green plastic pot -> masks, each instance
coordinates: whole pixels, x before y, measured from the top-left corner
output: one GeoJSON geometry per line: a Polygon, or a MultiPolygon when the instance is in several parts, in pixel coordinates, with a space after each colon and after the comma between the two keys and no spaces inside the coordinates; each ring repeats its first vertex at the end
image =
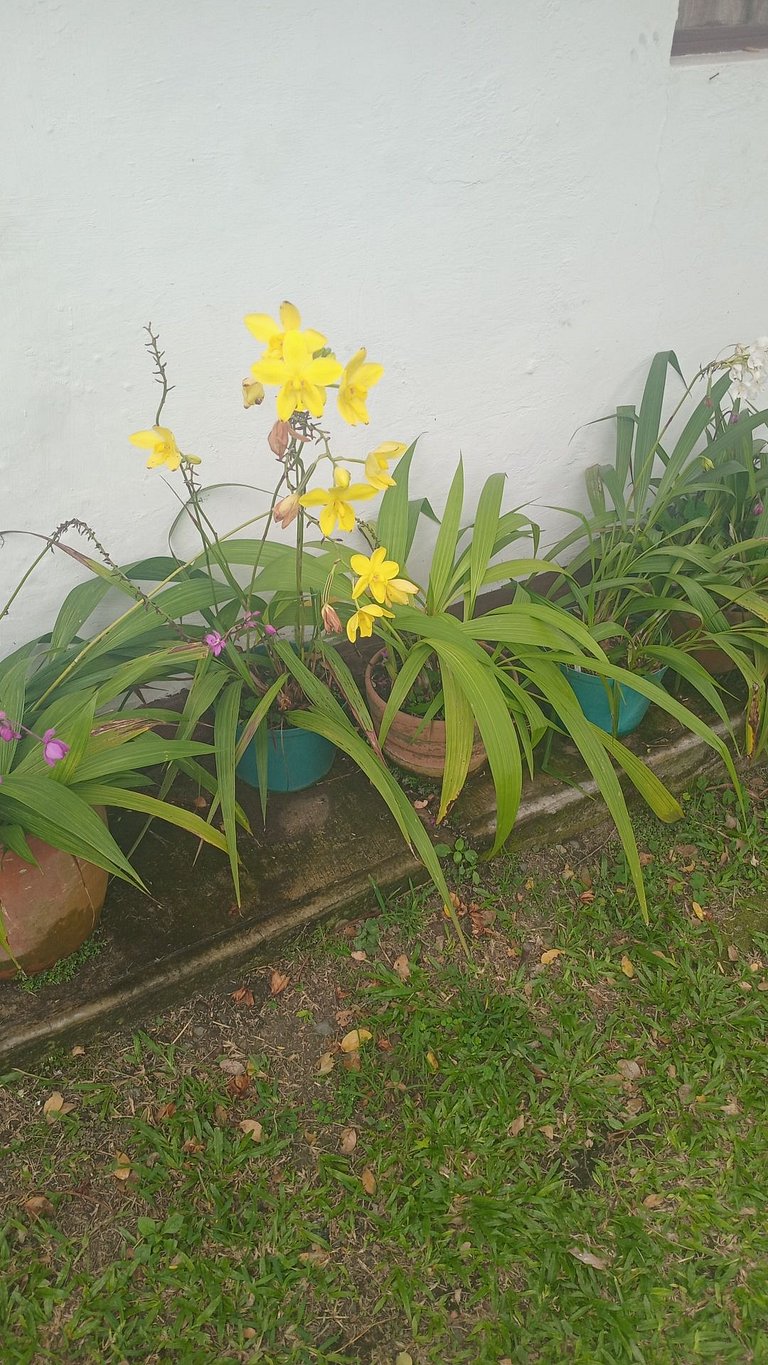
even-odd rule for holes
{"type": "MultiPolygon", "coordinates": [[[[274,792],[290,792],[303,790],[320,781],[330,770],[337,751],[331,742],[313,732],[289,726],[267,731],[267,790],[274,792]]],[[[251,741],[236,768],[238,777],[253,787],[259,788],[255,741],[251,741]]],[[[238,730],[238,739],[241,732],[241,726],[238,730]]]]}
{"type": "MultiPolygon", "coordinates": [[[[578,700],[585,717],[599,728],[610,734],[614,733],[613,714],[617,716],[616,735],[622,736],[632,732],[639,726],[651,704],[650,699],[629,686],[589,673],[583,672],[563,664],[562,671],[578,700]],[[617,705],[612,706],[612,697],[617,698],[617,705]]],[[[643,676],[649,681],[659,683],[667,671],[665,667],[643,676]]]]}

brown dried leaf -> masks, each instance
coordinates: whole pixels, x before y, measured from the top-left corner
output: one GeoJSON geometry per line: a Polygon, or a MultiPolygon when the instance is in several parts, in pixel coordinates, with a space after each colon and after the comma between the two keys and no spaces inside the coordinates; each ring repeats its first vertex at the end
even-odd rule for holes
{"type": "Polygon", "coordinates": [[[254,1003],[254,996],[252,991],[246,987],[242,987],[232,993],[231,997],[236,1004],[241,1004],[247,1007],[253,1007],[254,1003]]]}
{"type": "Polygon", "coordinates": [[[641,1112],[644,1107],[644,1101],[642,1097],[638,1096],[629,1100],[628,1101],[625,1107],[625,1112],[631,1116],[635,1116],[641,1112]]]}
{"type": "Polygon", "coordinates": [[[48,1217],[52,1216],[54,1212],[54,1207],[46,1195],[37,1195],[30,1197],[23,1201],[22,1207],[31,1219],[35,1221],[42,1217],[48,1217]]]}
{"type": "Polygon", "coordinates": [[[245,1135],[250,1137],[255,1142],[261,1141],[263,1132],[262,1124],[258,1120],[246,1118],[240,1121],[237,1126],[245,1135]]]}
{"type": "Polygon", "coordinates": [[[365,1167],[362,1172],[361,1177],[361,1181],[363,1188],[367,1194],[371,1195],[375,1194],[377,1187],[376,1179],[370,1167],[365,1167]]]}
{"type": "Polygon", "coordinates": [[[403,983],[410,979],[410,970],[409,961],[406,954],[401,954],[395,960],[393,964],[393,969],[403,983]]]}
{"type": "Polygon", "coordinates": [[[518,1136],[523,1129],[525,1124],[525,1115],[519,1115],[512,1121],[508,1127],[508,1132],[510,1136],[514,1137],[518,1136]]]}
{"type": "Polygon", "coordinates": [[[730,962],[736,962],[739,956],[739,952],[736,946],[730,944],[727,949],[727,955],[730,962]]]}
{"type": "Polygon", "coordinates": [[[171,1101],[155,1109],[155,1122],[161,1122],[172,1117],[176,1112],[177,1105],[171,1101]]]}
{"type": "Polygon", "coordinates": [[[116,1164],[111,1173],[114,1178],[121,1181],[125,1181],[129,1179],[132,1173],[131,1159],[128,1155],[122,1152],[118,1152],[115,1158],[116,1164]]]}
{"type": "Polygon", "coordinates": [[[697,919],[702,920],[706,919],[707,917],[706,913],[698,901],[693,900],[691,904],[691,908],[694,915],[697,919]]]}
{"type": "Polygon", "coordinates": [[[423,810],[427,808],[429,804],[429,799],[415,799],[413,802],[413,806],[415,810],[419,811],[423,810]]]}
{"type": "Polygon", "coordinates": [[[439,1060],[433,1050],[428,1050],[426,1054],[426,1060],[428,1065],[433,1072],[437,1072],[440,1068],[439,1060]]]}
{"type": "Polygon", "coordinates": [[[214,1118],[217,1125],[222,1126],[229,1122],[231,1115],[231,1111],[226,1107],[220,1104],[216,1104],[214,1111],[214,1118]]]}
{"type": "Polygon", "coordinates": [[[341,1057],[342,1064],[348,1071],[360,1072],[361,1068],[360,1052],[354,1051],[349,1053],[343,1053],[341,1057]]]}
{"type": "Polygon", "coordinates": [[[721,1106],[721,1112],[728,1116],[738,1116],[741,1112],[740,1107],[738,1103],[735,1099],[731,1099],[728,1104],[721,1106]]]}
{"type": "Polygon", "coordinates": [[[240,1098],[247,1093],[251,1086],[252,1081],[250,1076],[246,1074],[240,1074],[231,1076],[227,1084],[227,1093],[234,1099],[240,1098]]]}
{"type": "Polygon", "coordinates": [[[346,1128],[342,1130],[340,1141],[340,1149],[343,1155],[349,1155],[353,1152],[357,1144],[357,1131],[353,1128],[346,1128]]]}
{"type": "Polygon", "coordinates": [[[364,1028],[362,1029],[355,1029],[345,1034],[341,1041],[340,1046],[342,1052],[347,1053],[358,1051],[363,1044],[372,1038],[371,1032],[364,1028]]]}
{"type": "Polygon", "coordinates": [[[242,1061],[235,1059],[223,1059],[219,1065],[221,1070],[226,1074],[233,1077],[245,1074],[246,1070],[246,1066],[242,1061]]]}
{"type": "Polygon", "coordinates": [[[555,1130],[553,1124],[544,1124],[538,1129],[548,1140],[553,1141],[555,1137],[555,1130]]]}
{"type": "Polygon", "coordinates": [[[188,1154],[198,1154],[205,1150],[205,1145],[198,1137],[191,1137],[182,1144],[182,1151],[188,1154]]]}
{"type": "Polygon", "coordinates": [[[273,969],[270,978],[270,991],[272,995],[277,995],[283,992],[290,983],[290,979],[288,975],[273,969]]]}
{"type": "Polygon", "coordinates": [[[667,1196],[657,1193],[652,1193],[643,1198],[643,1206],[650,1209],[656,1209],[662,1206],[665,1202],[667,1196]]]}
{"type": "Polygon", "coordinates": [[[366,951],[362,950],[355,950],[350,952],[350,956],[353,961],[360,962],[365,962],[368,960],[366,951]]]}
{"type": "Polygon", "coordinates": [[[636,1061],[629,1059],[623,1059],[617,1062],[617,1069],[624,1079],[628,1081],[636,1081],[641,1075],[641,1069],[636,1061]]]}
{"type": "Polygon", "coordinates": [[[694,1096],[693,1088],[689,1083],[679,1085],[677,1092],[678,1099],[684,1104],[687,1104],[691,1102],[694,1096]]]}
{"type": "Polygon", "coordinates": [[[635,969],[633,964],[628,956],[624,955],[621,959],[620,966],[624,975],[631,979],[635,976],[635,969]]]}
{"type": "Polygon", "coordinates": [[[80,1045],[76,1045],[71,1049],[70,1054],[71,1056],[76,1057],[86,1055],[86,1049],[80,1045]]]}
{"type": "Polygon", "coordinates": [[[316,1246],[312,1250],[300,1253],[298,1258],[302,1263],[320,1268],[325,1267],[329,1262],[331,1258],[330,1253],[316,1246]]]}
{"type": "Polygon", "coordinates": [[[43,1106],[43,1113],[46,1119],[49,1124],[53,1123],[60,1117],[72,1111],[75,1107],[74,1103],[65,1101],[63,1095],[59,1091],[54,1091],[46,1100],[43,1106]]]}
{"type": "Polygon", "coordinates": [[[540,957],[540,963],[543,965],[548,965],[555,961],[561,954],[562,950],[555,948],[544,950],[540,957]]]}
{"type": "Polygon", "coordinates": [[[328,1075],[332,1070],[335,1064],[333,1055],[329,1052],[324,1052],[319,1059],[317,1071],[320,1076],[328,1075]]]}
{"type": "Polygon", "coordinates": [[[568,1252],[582,1263],[586,1265],[601,1271],[607,1269],[608,1265],[608,1260],[597,1256],[587,1250],[575,1247],[570,1247],[568,1252]]]}

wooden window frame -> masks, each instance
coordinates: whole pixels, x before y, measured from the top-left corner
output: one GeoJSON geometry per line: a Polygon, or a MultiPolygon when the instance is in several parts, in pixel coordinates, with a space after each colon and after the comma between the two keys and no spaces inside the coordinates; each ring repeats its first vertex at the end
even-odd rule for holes
{"type": "Polygon", "coordinates": [[[739,25],[713,24],[711,25],[675,30],[671,51],[671,57],[690,55],[763,51],[768,50],[768,25],[739,25]]]}

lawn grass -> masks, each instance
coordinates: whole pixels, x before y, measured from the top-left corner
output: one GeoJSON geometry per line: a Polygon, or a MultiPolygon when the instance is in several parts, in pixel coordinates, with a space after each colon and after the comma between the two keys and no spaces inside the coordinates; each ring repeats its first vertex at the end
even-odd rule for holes
{"type": "Polygon", "coordinates": [[[700,784],[689,793],[684,824],[640,826],[652,923],[643,925],[617,845],[553,847],[527,859],[452,863],[473,959],[464,961],[447,922],[426,895],[411,894],[369,920],[307,940],[286,961],[255,970],[132,1035],[130,1029],[4,1078],[0,1298],[3,1365],[51,1362],[307,1365],[571,1362],[594,1365],[768,1362],[768,1128],[766,1022],[768,1015],[768,810],[763,782],[751,778],[754,798],[745,824],[727,792],[700,784]],[[41,1106],[56,1091],[72,1109],[48,1122],[41,1106]],[[372,1034],[351,1054],[339,1044],[355,1028],[372,1034]],[[243,1119],[261,1124],[260,1137],[240,1128],[243,1119]]]}

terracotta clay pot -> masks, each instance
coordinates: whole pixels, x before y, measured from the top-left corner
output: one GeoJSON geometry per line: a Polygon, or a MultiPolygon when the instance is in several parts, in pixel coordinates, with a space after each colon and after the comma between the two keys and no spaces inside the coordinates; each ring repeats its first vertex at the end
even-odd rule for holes
{"type": "MultiPolygon", "coordinates": [[[[108,880],[106,871],[32,837],[27,840],[39,866],[28,863],[7,849],[0,854],[0,915],[11,950],[20,967],[30,975],[46,970],[78,949],[97,925],[104,902],[108,880]]],[[[17,967],[0,946],[0,980],[10,979],[17,974],[17,967]]]]}
{"type": "MultiPolygon", "coordinates": [[[[422,776],[438,779],[443,776],[446,750],[446,726],[443,720],[436,719],[424,725],[423,718],[400,710],[396,714],[383,746],[384,754],[407,771],[422,776]]],[[[366,694],[375,729],[378,735],[386,704],[376,691],[373,681],[373,671],[382,659],[383,651],[379,651],[369,662],[365,675],[366,694]]],[[[476,729],[468,770],[469,774],[478,770],[486,760],[486,751],[476,729]]]]}
{"type": "MultiPolygon", "coordinates": [[[[701,664],[710,674],[719,675],[732,672],[735,666],[731,658],[722,650],[715,646],[706,646],[691,652],[691,657],[701,664]]],[[[692,612],[676,612],[670,617],[669,628],[673,639],[677,640],[702,626],[700,618],[692,612]]],[[[749,618],[747,613],[735,606],[729,606],[722,612],[731,627],[744,624],[749,618]]]]}

